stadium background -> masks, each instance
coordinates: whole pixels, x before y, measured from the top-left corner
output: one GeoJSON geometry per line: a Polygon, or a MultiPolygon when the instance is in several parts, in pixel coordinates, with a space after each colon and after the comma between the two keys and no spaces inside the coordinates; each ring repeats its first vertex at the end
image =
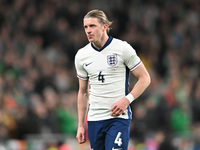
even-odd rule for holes
{"type": "MultiPolygon", "coordinates": [[[[65,146],[69,145],[72,149],[88,150],[88,143],[82,146],[78,146],[75,138],[77,125],[77,114],[76,103],[78,84],[74,67],[74,56],[78,49],[85,45],[88,42],[83,30],[82,18],[90,9],[102,9],[113,23],[110,35],[127,41],[134,47],[146,66],[152,78],[152,82],[150,86],[141,97],[132,103],[133,119],[131,129],[130,150],[200,150],[200,144],[200,39],[200,4],[198,0],[108,0],[18,0],[0,0],[0,150],[42,150],[46,149],[51,150],[71,150],[65,146]]],[[[135,82],[135,78],[131,78],[131,84],[135,82]]]]}

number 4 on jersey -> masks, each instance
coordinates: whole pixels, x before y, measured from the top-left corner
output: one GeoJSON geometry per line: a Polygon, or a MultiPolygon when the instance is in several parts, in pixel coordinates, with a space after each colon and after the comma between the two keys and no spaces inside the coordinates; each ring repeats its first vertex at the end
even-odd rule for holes
{"type": "Polygon", "coordinates": [[[105,79],[104,80],[104,75],[100,74],[103,72],[101,71],[100,70],[98,77],[98,81],[101,81],[103,83],[105,79]]]}

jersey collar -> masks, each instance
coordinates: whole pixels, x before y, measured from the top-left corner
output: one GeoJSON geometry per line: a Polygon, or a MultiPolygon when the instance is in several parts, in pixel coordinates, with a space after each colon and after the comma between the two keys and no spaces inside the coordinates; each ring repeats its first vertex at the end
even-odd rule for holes
{"type": "Polygon", "coordinates": [[[95,50],[100,52],[101,51],[108,46],[111,42],[113,38],[112,36],[109,36],[109,38],[102,48],[101,49],[97,49],[91,42],[91,46],[94,48],[92,49],[96,49],[95,50]]]}

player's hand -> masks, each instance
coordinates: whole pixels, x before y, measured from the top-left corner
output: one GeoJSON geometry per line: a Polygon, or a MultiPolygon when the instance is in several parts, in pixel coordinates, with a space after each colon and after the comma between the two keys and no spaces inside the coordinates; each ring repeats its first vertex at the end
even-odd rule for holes
{"type": "Polygon", "coordinates": [[[78,127],[77,133],[76,137],[79,143],[82,144],[86,142],[85,129],[84,127],[78,127]]]}
{"type": "Polygon", "coordinates": [[[125,98],[121,99],[115,103],[113,107],[111,109],[111,116],[116,117],[122,114],[126,109],[130,103],[128,99],[124,97],[125,98]]]}

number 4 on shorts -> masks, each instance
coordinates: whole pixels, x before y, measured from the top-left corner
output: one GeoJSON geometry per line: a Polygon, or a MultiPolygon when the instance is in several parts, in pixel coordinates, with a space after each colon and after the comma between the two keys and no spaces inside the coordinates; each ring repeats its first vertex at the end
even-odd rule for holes
{"type": "Polygon", "coordinates": [[[122,138],[120,138],[121,134],[121,132],[118,132],[118,133],[115,139],[114,143],[118,145],[119,146],[123,145],[122,144],[122,138]]]}

